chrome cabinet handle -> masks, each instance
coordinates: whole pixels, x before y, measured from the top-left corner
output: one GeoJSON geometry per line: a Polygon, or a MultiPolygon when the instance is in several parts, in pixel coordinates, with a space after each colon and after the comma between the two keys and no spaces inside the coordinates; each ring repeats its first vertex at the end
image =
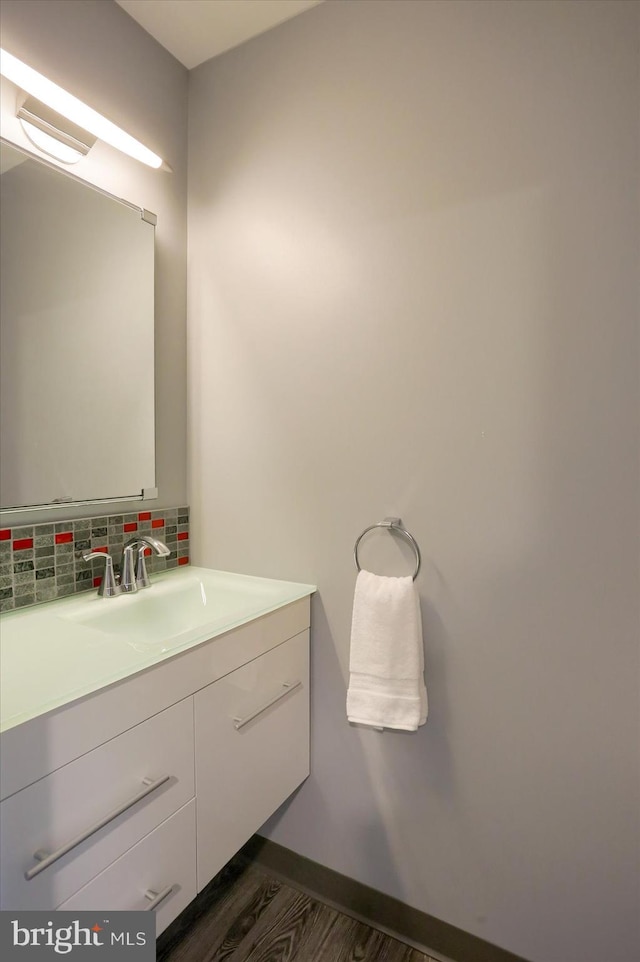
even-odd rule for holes
{"type": "Polygon", "coordinates": [[[273,705],[288,695],[302,686],[302,681],[298,680],[291,683],[282,683],[283,690],[253,712],[243,718],[233,717],[234,729],[239,730],[257,717],[273,705]]]}
{"type": "Polygon", "coordinates": [[[170,779],[172,775],[166,774],[155,780],[146,778],[142,781],[145,787],[132,798],[106,814],[97,822],[71,839],[51,854],[41,851],[35,852],[34,857],[39,862],[25,872],[25,879],[31,880],[51,865],[116,818],[132,807],[138,802],[155,791],[170,779]]]}
{"type": "Polygon", "coordinates": [[[145,911],[153,911],[174,889],[176,885],[171,885],[157,893],[152,890],[145,891],[145,898],[151,901],[145,908],[145,911]]]}

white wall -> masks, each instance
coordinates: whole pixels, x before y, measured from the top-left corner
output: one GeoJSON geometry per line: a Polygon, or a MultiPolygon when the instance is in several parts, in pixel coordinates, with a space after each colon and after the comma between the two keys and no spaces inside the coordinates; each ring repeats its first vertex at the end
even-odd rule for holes
{"type": "MultiPolygon", "coordinates": [[[[167,161],[174,173],[152,170],[98,141],[87,158],[73,168],[74,175],[157,214],[156,247],[156,456],[159,499],[144,506],[156,508],[186,503],[186,354],[185,345],[186,301],[187,71],[112,0],[1,0],[2,47],[54,80],[142,141],[167,161]]],[[[15,118],[16,88],[3,79],[1,88],[0,125],[2,136],[33,151],[15,118]]],[[[96,419],[102,417],[109,399],[92,397],[78,399],[94,408],[96,419]]],[[[44,516],[26,512],[11,516],[11,524],[30,519],[45,520],[44,516]]],[[[95,514],[95,506],[73,511],[74,517],[95,514]]],[[[51,513],[52,518],[69,517],[69,506],[51,513]]],[[[113,391],[118,391],[118,373],[114,364],[113,391]]],[[[115,513],[119,506],[105,506],[105,513],[115,513]]],[[[136,501],[128,509],[136,511],[136,501]]]]}
{"type": "MultiPolygon", "coordinates": [[[[319,584],[313,612],[313,776],[267,830],[273,840],[536,962],[629,962],[638,957],[638,251],[638,4],[611,2],[345,2],[333,0],[195,70],[191,75],[189,198],[189,326],[190,476],[194,562],[319,584]],[[431,715],[418,734],[380,734],[348,727],[344,710],[356,537],[364,527],[390,514],[400,515],[423,549],[420,581],[431,715]]],[[[408,560],[399,554],[386,570],[397,574],[408,560]]],[[[381,565],[373,543],[365,563],[381,565]]]]}

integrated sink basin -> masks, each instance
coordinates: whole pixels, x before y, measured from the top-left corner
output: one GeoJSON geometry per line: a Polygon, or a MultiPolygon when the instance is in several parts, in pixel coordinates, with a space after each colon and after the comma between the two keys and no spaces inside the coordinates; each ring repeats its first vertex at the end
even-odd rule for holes
{"type": "Polygon", "coordinates": [[[94,595],[59,613],[59,618],[111,635],[116,635],[141,650],[152,647],[166,652],[181,645],[185,634],[202,627],[215,630],[238,624],[248,610],[255,613],[268,610],[281,599],[283,583],[211,571],[207,569],[187,568],[183,575],[154,576],[151,587],[130,595],[121,595],[107,600],[94,595]]]}
{"type": "Polygon", "coordinates": [[[103,599],[94,591],[0,615],[0,731],[103,687],[313,593],[314,586],[187,566],[151,575],[151,588],[103,599]]]}

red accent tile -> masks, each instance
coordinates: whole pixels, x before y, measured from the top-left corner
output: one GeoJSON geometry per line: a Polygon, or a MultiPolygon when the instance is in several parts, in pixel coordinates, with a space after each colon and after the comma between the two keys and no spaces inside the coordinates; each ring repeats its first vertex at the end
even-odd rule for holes
{"type": "Polygon", "coordinates": [[[33,547],[33,538],[24,538],[24,539],[13,540],[13,551],[27,549],[33,547]]]}
{"type": "Polygon", "coordinates": [[[138,526],[136,522],[129,522],[131,523],[127,523],[123,524],[123,531],[125,532],[129,532],[136,531],[138,526]]]}
{"type": "Polygon", "coordinates": [[[147,547],[140,549],[140,553],[144,555],[145,556],[150,556],[152,552],[151,553],[151,548],[147,547]]]}
{"type": "Polygon", "coordinates": [[[153,528],[157,528],[164,527],[165,523],[164,519],[154,519],[151,523],[151,527],[153,528]]]}
{"type": "Polygon", "coordinates": [[[188,540],[189,538],[189,533],[187,532],[179,532],[177,535],[177,540],[179,541],[188,540]]]}
{"type": "Polygon", "coordinates": [[[10,540],[11,536],[11,530],[9,529],[2,529],[4,530],[0,530],[0,541],[9,540],[10,540]]]}
{"type": "Polygon", "coordinates": [[[107,546],[101,546],[99,547],[93,548],[92,551],[104,553],[107,554],[108,550],[107,546]]]}
{"type": "Polygon", "coordinates": [[[138,515],[138,520],[141,521],[147,521],[151,519],[151,512],[140,512],[138,515]]]}
{"type": "Polygon", "coordinates": [[[55,543],[58,544],[69,543],[73,541],[73,532],[64,532],[55,534],[55,543]]]}
{"type": "Polygon", "coordinates": [[[97,577],[93,579],[93,588],[97,588],[101,585],[102,581],[102,577],[97,577]]]}
{"type": "Polygon", "coordinates": [[[178,558],[178,565],[187,565],[189,562],[189,557],[181,557],[183,558],[178,558]]]}

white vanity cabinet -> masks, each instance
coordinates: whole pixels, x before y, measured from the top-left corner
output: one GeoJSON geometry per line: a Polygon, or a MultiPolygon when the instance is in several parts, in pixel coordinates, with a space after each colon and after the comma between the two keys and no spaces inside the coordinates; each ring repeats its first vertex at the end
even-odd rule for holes
{"type": "Polygon", "coordinates": [[[193,752],[193,713],[191,699],[183,700],[48,775],[3,801],[0,807],[0,841],[2,848],[2,907],[9,909],[36,909],[56,907],[194,796],[193,752]],[[61,856],[48,864],[36,857],[39,852],[61,856]],[[83,840],[81,836],[102,823],[106,823],[83,840]],[[110,814],[124,808],[121,814],[109,819],[110,814]]]}
{"type": "Polygon", "coordinates": [[[88,696],[4,731],[0,741],[3,797],[0,807],[0,907],[4,909],[148,909],[156,911],[158,935],[186,906],[228,860],[307,776],[309,763],[309,597],[304,597],[206,641],[88,696]]]}
{"type": "Polygon", "coordinates": [[[309,774],[309,709],[308,686],[309,658],[308,633],[303,632],[198,692],[195,697],[198,876],[198,889],[202,888],[309,774]]]}

